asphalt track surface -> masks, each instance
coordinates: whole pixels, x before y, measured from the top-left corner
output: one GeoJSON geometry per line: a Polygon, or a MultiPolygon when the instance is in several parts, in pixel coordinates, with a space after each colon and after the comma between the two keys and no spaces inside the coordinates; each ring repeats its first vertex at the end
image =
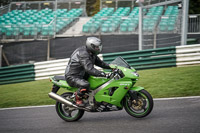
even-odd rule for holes
{"type": "Polygon", "coordinates": [[[125,111],[121,111],[102,113],[85,113],[81,120],[74,122],[66,122],[58,117],[53,106],[47,107],[30,108],[20,109],[16,109],[0,110],[0,133],[6,133],[10,132],[17,133],[200,133],[200,97],[196,98],[179,99],[161,100],[154,100],[154,108],[150,115],[144,118],[140,119],[134,118],[128,115],[125,111]]]}

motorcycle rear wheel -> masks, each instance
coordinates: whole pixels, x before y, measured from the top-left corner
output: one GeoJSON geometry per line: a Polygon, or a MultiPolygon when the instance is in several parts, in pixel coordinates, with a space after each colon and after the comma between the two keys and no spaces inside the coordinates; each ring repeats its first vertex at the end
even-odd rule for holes
{"type": "Polygon", "coordinates": [[[137,93],[138,99],[137,101],[132,99],[131,98],[129,95],[126,96],[123,102],[124,107],[127,113],[132,116],[138,118],[142,118],[146,116],[152,111],[153,107],[153,99],[151,95],[145,90],[141,90],[137,93]]]}
{"type": "MultiPolygon", "coordinates": [[[[65,121],[70,122],[77,121],[82,118],[83,114],[84,114],[84,110],[82,110],[70,107],[57,101],[56,104],[56,111],[59,117],[65,121]]],[[[70,101],[72,101],[71,95],[72,97],[73,93],[67,92],[68,93],[63,93],[61,96],[66,99],[70,101]]]]}

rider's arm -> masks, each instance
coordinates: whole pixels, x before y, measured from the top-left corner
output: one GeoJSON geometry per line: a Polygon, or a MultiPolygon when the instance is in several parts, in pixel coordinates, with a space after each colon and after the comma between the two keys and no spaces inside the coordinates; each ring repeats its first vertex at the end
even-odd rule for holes
{"type": "Polygon", "coordinates": [[[103,61],[97,56],[96,55],[95,65],[96,65],[105,69],[111,69],[111,68],[108,64],[103,61]]]}
{"type": "Polygon", "coordinates": [[[80,51],[79,55],[78,56],[80,63],[84,68],[86,72],[90,75],[97,76],[103,76],[102,73],[104,73],[100,71],[95,68],[94,69],[94,65],[90,59],[90,57],[88,53],[84,51],[80,51]]]}

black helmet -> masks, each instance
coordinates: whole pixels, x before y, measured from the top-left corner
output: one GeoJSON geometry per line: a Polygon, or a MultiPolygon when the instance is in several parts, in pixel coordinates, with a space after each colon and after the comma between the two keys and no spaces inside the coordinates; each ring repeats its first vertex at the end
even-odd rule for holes
{"type": "Polygon", "coordinates": [[[95,37],[88,37],[86,41],[86,46],[88,50],[94,54],[96,54],[96,55],[100,53],[102,51],[102,47],[101,40],[95,37]]]}

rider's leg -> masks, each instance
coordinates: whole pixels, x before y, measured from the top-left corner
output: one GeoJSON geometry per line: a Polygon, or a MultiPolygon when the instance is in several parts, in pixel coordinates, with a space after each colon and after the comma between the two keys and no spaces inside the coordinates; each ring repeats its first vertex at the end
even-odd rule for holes
{"type": "Polygon", "coordinates": [[[67,77],[69,78],[66,78],[69,85],[73,87],[79,88],[75,94],[76,96],[76,104],[79,106],[84,106],[82,99],[86,92],[87,93],[88,91],[90,86],[89,82],[83,79],[71,77],[67,77]]]}

